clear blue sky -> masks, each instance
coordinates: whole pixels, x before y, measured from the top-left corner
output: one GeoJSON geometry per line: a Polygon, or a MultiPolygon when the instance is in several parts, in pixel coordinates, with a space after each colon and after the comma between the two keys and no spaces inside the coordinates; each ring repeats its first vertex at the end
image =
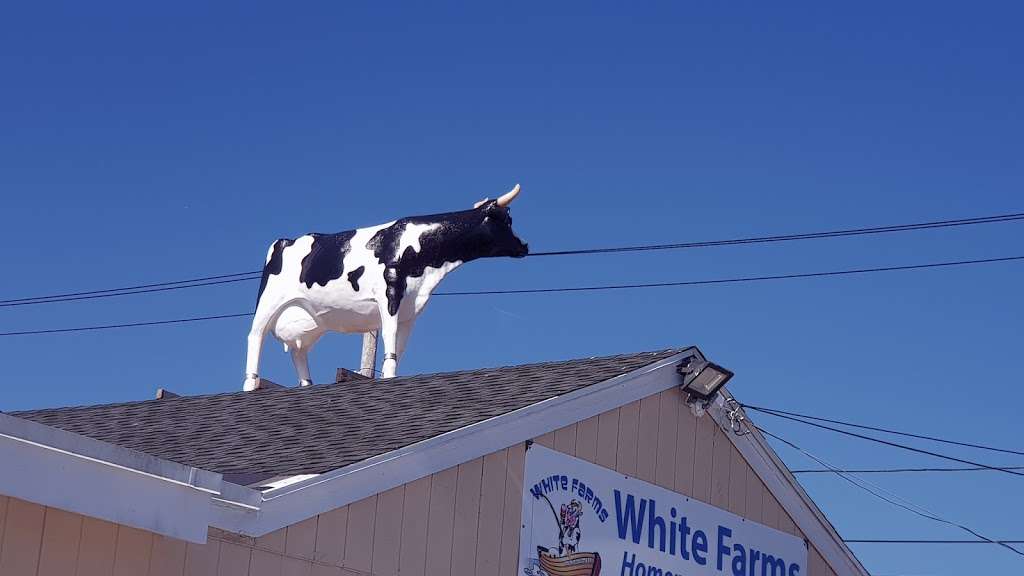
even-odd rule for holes
{"type": "MultiPolygon", "coordinates": [[[[1024,210],[1023,20],[1019,3],[872,3],[853,5],[737,3],[510,3],[503,5],[239,4],[37,3],[7,3],[0,11],[0,214],[5,242],[0,299],[259,269],[271,240],[312,231],[339,231],[408,215],[461,209],[521,182],[525,191],[514,207],[516,231],[536,250],[696,240],[983,215],[1024,210]]],[[[1021,370],[1023,265],[1010,263],[962,269],[761,284],[586,294],[435,299],[417,325],[401,373],[415,373],[695,345],[736,373],[732,391],[748,402],[1023,449],[1018,407],[1024,399],[1021,370]]],[[[188,395],[240,389],[246,319],[188,325],[1,340],[2,410],[151,398],[157,386],[188,395]]],[[[474,262],[447,279],[445,290],[699,279],[1023,254],[1024,223],[907,235],[635,255],[474,262]]],[[[258,288],[252,283],[115,299],[0,310],[0,331],[122,322],[249,311],[258,288]]],[[[871,477],[896,493],[999,538],[1023,538],[1021,478],[991,473],[871,477]]],[[[959,538],[964,534],[891,508],[829,476],[803,480],[844,537],[959,538]]],[[[855,546],[866,565],[879,574],[1024,573],[1024,559],[990,546],[855,546]]],[[[763,417],[761,424],[846,467],[945,464],[763,417]]],[[[329,381],[336,367],[357,364],[358,336],[326,337],[311,356],[315,380],[329,381]]],[[[295,379],[285,352],[268,342],[262,373],[282,383],[295,379]]],[[[992,463],[1024,465],[1024,458],[955,452],[992,463]]],[[[796,453],[778,447],[792,467],[811,464],[796,453]]]]}

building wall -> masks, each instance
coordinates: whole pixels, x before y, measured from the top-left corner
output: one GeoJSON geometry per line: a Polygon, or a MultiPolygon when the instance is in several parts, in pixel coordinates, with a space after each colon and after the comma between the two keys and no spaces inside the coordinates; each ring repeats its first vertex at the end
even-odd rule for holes
{"type": "MultiPolygon", "coordinates": [[[[428,576],[515,575],[518,556],[525,448],[518,444],[253,539],[211,528],[207,545],[197,545],[13,499],[0,497],[0,574],[7,576],[38,575],[264,576],[421,575],[428,576]]],[[[536,439],[540,444],[703,501],[803,538],[802,533],[710,417],[695,418],[675,388],[552,432],[536,439]]],[[[808,576],[836,575],[813,546],[809,553],[808,576]]]]}

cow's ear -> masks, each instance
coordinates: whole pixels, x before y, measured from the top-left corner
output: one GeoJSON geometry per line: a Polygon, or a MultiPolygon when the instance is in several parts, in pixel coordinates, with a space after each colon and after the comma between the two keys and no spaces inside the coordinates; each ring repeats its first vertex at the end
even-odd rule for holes
{"type": "Polygon", "coordinates": [[[489,198],[484,198],[483,200],[476,202],[473,206],[474,209],[480,208],[482,206],[486,204],[489,200],[489,198]]]}

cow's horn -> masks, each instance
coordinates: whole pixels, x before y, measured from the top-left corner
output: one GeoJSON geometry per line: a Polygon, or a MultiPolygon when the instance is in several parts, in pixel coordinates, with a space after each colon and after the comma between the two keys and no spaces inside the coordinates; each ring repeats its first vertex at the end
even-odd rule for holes
{"type": "Polygon", "coordinates": [[[502,207],[507,207],[519,194],[521,190],[520,185],[516,184],[514,188],[510,191],[498,198],[497,204],[502,207]]]}
{"type": "Polygon", "coordinates": [[[484,198],[483,200],[476,202],[473,206],[474,210],[478,208],[489,201],[489,198],[484,198]]]}

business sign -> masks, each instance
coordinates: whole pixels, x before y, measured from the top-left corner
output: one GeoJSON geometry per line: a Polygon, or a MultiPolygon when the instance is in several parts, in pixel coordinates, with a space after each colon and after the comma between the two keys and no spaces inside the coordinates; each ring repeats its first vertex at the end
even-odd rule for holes
{"type": "Polygon", "coordinates": [[[783,576],[807,576],[807,549],[804,540],[693,499],[533,443],[526,453],[519,566],[521,576],[783,576]]]}

